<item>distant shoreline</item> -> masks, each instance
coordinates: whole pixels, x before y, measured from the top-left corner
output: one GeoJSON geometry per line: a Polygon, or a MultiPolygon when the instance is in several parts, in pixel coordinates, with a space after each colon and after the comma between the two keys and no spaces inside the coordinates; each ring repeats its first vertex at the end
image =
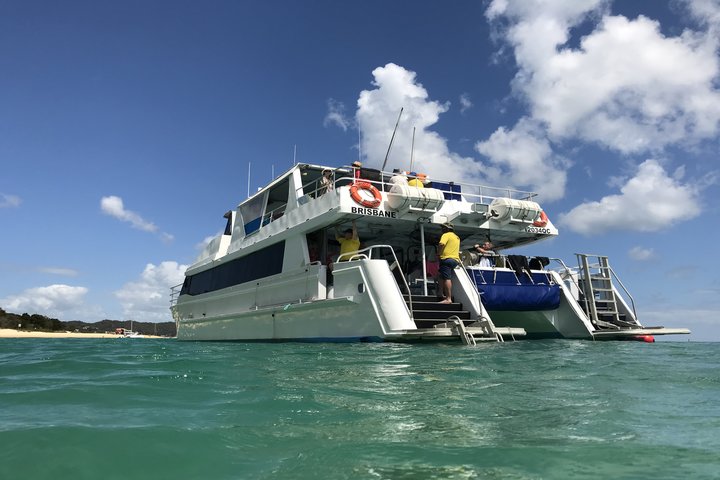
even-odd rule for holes
{"type": "MultiPolygon", "coordinates": [[[[121,336],[113,333],[86,333],[63,331],[57,332],[28,331],[9,329],[0,329],[0,338],[121,338],[121,336]]],[[[141,335],[143,336],[133,338],[171,338],[169,337],[165,337],[150,335],[141,335]]]]}

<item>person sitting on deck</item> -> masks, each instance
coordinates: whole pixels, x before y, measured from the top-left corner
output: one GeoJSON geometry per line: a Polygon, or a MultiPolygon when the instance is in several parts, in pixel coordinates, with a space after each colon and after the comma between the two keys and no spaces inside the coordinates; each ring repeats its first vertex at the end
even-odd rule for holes
{"type": "Polygon", "coordinates": [[[353,219],[352,224],[352,229],[346,229],[343,233],[342,237],[336,227],[336,239],[340,246],[340,256],[338,261],[348,261],[352,256],[350,253],[358,251],[360,248],[360,241],[358,235],[355,221],[353,219]]]}
{"type": "Polygon", "coordinates": [[[479,244],[474,245],[474,250],[482,256],[477,264],[481,267],[494,267],[495,265],[494,259],[495,253],[492,249],[493,249],[493,244],[489,241],[485,241],[481,247],[479,244]]]}
{"type": "Polygon", "coordinates": [[[408,182],[408,185],[412,187],[420,188],[424,188],[424,185],[422,180],[421,175],[424,177],[426,175],[422,174],[416,174],[415,172],[411,172],[410,177],[411,178],[408,182]]]}
{"type": "Polygon", "coordinates": [[[390,179],[390,183],[393,185],[408,185],[408,181],[406,177],[400,170],[401,169],[394,169],[393,171],[393,175],[390,179]]]}
{"type": "Polygon", "coordinates": [[[443,233],[439,241],[438,249],[438,253],[440,260],[439,265],[440,283],[440,292],[443,299],[438,303],[452,303],[452,272],[460,263],[459,253],[460,239],[454,232],[454,226],[449,221],[441,225],[443,233]]]}

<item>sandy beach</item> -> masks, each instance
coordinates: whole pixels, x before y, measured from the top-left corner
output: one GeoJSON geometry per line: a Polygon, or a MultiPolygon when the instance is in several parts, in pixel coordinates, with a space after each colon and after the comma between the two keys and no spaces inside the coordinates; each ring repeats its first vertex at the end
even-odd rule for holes
{"type": "MultiPolygon", "coordinates": [[[[67,331],[63,332],[55,332],[25,331],[10,329],[0,329],[0,338],[120,338],[120,335],[112,333],[87,333],[71,332],[67,331]]],[[[149,335],[145,335],[133,338],[168,338],[164,337],[149,335]]]]}

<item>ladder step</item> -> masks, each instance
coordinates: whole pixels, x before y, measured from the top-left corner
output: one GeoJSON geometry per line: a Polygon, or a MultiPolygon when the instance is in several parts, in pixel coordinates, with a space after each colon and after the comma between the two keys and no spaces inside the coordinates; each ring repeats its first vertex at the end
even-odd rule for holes
{"type": "MultiPolygon", "coordinates": [[[[432,302],[422,301],[415,301],[413,298],[412,305],[413,310],[425,310],[448,311],[453,311],[462,310],[462,304],[457,302],[446,304],[440,303],[436,300],[432,302]]],[[[405,302],[410,306],[409,302],[405,302]]]]}
{"type": "Polygon", "coordinates": [[[469,311],[447,311],[425,310],[413,310],[413,316],[415,320],[422,319],[446,319],[452,316],[456,316],[464,320],[469,320],[471,316],[469,311]]]}
{"type": "Polygon", "coordinates": [[[617,302],[613,299],[595,299],[595,303],[604,303],[606,304],[611,303],[615,303],[617,302]]]}

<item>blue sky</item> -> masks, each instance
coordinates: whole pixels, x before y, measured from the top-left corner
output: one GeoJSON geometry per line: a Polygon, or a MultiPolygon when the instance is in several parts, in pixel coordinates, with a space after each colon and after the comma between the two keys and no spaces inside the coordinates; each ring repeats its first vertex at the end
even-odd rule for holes
{"type": "Polygon", "coordinates": [[[715,248],[718,220],[718,137],[720,117],[719,1],[496,0],[439,2],[237,1],[69,2],[0,1],[0,306],[10,311],[43,313],[65,320],[97,321],[104,318],[167,321],[168,286],[181,282],[183,269],[196,258],[204,241],[224,228],[223,213],[246,197],[248,162],[253,190],[292,165],[295,145],[298,161],[340,166],[358,158],[358,137],[365,164],[381,165],[400,106],[405,108],[390,163],[401,168],[408,157],[413,126],[416,130],[416,162],[430,175],[540,192],[539,201],[561,232],[559,238],[523,249],[524,253],[574,259],[574,252],[605,253],[635,297],[643,324],[692,327],[694,340],[720,340],[720,262],[715,248]]]}

